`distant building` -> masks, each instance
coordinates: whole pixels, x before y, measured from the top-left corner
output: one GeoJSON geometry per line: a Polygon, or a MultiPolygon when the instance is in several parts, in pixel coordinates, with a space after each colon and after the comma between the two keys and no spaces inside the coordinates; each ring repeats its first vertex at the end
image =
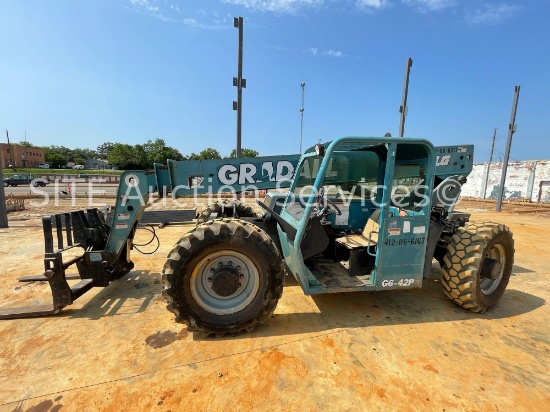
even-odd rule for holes
{"type": "Polygon", "coordinates": [[[22,145],[12,144],[0,143],[0,166],[3,168],[7,168],[11,165],[14,167],[36,167],[40,164],[45,164],[45,159],[44,150],[39,148],[20,146],[22,145]]]}
{"type": "MultiPolygon", "coordinates": [[[[550,203],[550,161],[546,160],[528,160],[524,161],[513,161],[508,163],[505,185],[503,193],[503,199],[515,199],[520,198],[529,199],[533,202],[539,202],[550,203]]],[[[461,196],[475,198],[490,198],[495,199],[499,196],[503,163],[499,162],[492,163],[486,163],[474,164],[473,170],[468,177],[467,183],[462,187],[461,196]]]]}
{"type": "Polygon", "coordinates": [[[84,165],[85,169],[90,170],[99,170],[110,169],[112,168],[107,161],[100,159],[87,159],[84,165]]]}

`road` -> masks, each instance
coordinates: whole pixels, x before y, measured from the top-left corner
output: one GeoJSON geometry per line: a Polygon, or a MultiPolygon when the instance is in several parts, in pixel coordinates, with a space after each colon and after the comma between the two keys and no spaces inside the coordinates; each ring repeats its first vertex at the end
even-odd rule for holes
{"type": "MultiPolygon", "coordinates": [[[[51,196],[62,191],[68,192],[67,183],[56,182],[47,185],[46,187],[32,187],[29,185],[23,185],[14,187],[10,186],[4,188],[6,196],[12,195],[22,195],[30,193],[34,195],[44,195],[44,192],[51,196]]],[[[94,196],[99,195],[115,196],[119,184],[90,182],[86,183],[80,182],[78,183],[74,183],[71,188],[71,193],[76,193],[76,195],[84,195],[90,193],[94,196]]]]}

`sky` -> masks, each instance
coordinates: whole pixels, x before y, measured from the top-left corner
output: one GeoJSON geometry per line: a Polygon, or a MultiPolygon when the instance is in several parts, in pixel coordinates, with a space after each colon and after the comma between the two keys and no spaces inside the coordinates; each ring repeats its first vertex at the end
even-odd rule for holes
{"type": "Polygon", "coordinates": [[[497,127],[494,161],[504,156],[515,86],[521,86],[511,158],[515,160],[550,160],[550,0],[92,0],[0,0],[0,129],[8,130],[12,141],[26,140],[36,145],[59,145],[93,149],[105,142],[136,144],[159,138],[185,155],[212,147],[226,157],[236,145],[236,112],[231,109],[238,90],[231,83],[237,72],[238,30],[233,27],[233,17],[244,17],[243,77],[248,81],[243,93],[242,147],[254,149],[264,156],[299,153],[300,133],[301,82],[305,82],[303,133],[303,148],[343,136],[382,136],[388,132],[397,137],[406,60],[412,57],[405,136],[426,138],[436,145],[475,144],[475,162],[488,161],[493,133],[497,127]]]}

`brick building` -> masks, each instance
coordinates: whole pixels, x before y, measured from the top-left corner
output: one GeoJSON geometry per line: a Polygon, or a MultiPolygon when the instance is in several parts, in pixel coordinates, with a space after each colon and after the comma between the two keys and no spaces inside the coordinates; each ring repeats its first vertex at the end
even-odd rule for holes
{"type": "Polygon", "coordinates": [[[44,150],[38,148],[21,146],[22,145],[12,144],[0,143],[0,166],[5,169],[11,165],[14,167],[35,167],[41,164],[45,163],[45,159],[44,150]]]}

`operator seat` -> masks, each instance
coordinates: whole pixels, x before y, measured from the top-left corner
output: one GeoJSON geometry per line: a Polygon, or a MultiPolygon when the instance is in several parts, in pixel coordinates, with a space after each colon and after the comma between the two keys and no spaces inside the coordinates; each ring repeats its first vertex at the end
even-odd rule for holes
{"type": "Polygon", "coordinates": [[[348,272],[350,276],[368,276],[373,271],[374,267],[375,259],[372,254],[372,249],[376,248],[378,240],[379,224],[380,210],[376,209],[371,215],[367,221],[362,233],[349,235],[342,237],[336,239],[336,243],[344,246],[349,252],[349,267],[348,272]]]}
{"type": "Polygon", "coordinates": [[[336,239],[336,242],[342,245],[351,250],[358,248],[362,248],[370,246],[376,246],[378,241],[379,221],[380,214],[380,210],[376,209],[371,215],[368,220],[361,234],[354,234],[341,237],[336,239]],[[369,236],[370,238],[370,244],[369,241],[369,236]]]}

